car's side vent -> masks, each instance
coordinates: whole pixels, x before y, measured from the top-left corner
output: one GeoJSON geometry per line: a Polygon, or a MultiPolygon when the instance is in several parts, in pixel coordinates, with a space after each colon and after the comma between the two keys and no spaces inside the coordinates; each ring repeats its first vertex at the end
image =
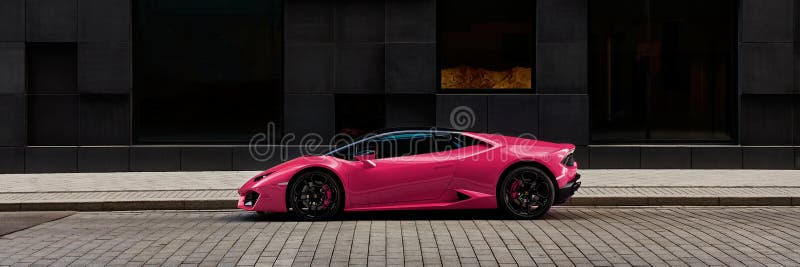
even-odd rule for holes
{"type": "Polygon", "coordinates": [[[457,193],[458,201],[461,201],[466,200],[471,198],[467,195],[460,192],[455,192],[457,193]]]}

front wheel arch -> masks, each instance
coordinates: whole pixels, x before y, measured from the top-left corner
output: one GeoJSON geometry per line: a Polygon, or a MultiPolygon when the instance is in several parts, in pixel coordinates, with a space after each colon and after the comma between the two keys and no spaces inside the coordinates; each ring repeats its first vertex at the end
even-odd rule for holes
{"type": "Polygon", "coordinates": [[[341,210],[344,210],[347,202],[346,193],[343,182],[340,176],[331,170],[327,168],[321,167],[309,167],[296,172],[287,183],[285,194],[285,198],[284,203],[286,206],[287,213],[291,208],[291,204],[289,203],[290,193],[290,187],[293,183],[297,179],[304,174],[310,172],[315,171],[319,171],[324,172],[336,179],[340,187],[342,202],[341,210]]]}

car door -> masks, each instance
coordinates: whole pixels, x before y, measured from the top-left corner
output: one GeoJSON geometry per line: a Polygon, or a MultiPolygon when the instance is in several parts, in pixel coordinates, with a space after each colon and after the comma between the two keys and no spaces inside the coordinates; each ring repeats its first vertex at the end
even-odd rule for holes
{"type": "Polygon", "coordinates": [[[455,163],[436,151],[431,132],[411,132],[391,135],[375,139],[375,155],[368,155],[373,164],[363,164],[363,168],[357,168],[351,173],[349,194],[353,196],[352,204],[359,206],[386,204],[395,204],[407,202],[423,202],[427,200],[434,200],[440,197],[451,181],[455,163]]]}

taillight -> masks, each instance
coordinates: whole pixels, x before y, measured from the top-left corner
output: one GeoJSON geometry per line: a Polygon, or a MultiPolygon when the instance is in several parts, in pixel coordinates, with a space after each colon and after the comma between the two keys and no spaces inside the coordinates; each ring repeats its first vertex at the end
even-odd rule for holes
{"type": "Polygon", "coordinates": [[[574,153],[571,153],[565,157],[562,161],[561,163],[565,166],[566,166],[570,167],[575,165],[574,153]]]}

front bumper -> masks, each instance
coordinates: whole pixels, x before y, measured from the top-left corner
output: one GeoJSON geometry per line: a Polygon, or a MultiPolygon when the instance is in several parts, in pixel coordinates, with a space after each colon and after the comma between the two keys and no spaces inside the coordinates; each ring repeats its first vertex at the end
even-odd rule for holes
{"type": "Polygon", "coordinates": [[[253,187],[239,190],[243,192],[239,194],[238,208],[249,211],[274,212],[286,212],[285,197],[285,187],[272,185],[259,187],[253,187]]]}
{"type": "Polygon", "coordinates": [[[557,198],[554,205],[559,205],[564,203],[580,188],[581,184],[580,179],[581,175],[576,173],[573,179],[558,190],[557,198]]]}

